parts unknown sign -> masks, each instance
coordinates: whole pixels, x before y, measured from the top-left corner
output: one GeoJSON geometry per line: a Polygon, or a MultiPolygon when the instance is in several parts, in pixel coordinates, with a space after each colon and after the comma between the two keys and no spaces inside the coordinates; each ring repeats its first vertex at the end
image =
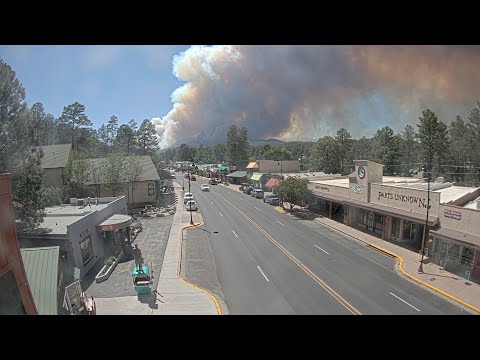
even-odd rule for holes
{"type": "Polygon", "coordinates": [[[444,209],[444,216],[448,218],[456,219],[457,220],[461,220],[461,212],[454,210],[448,209],[444,209]]]}

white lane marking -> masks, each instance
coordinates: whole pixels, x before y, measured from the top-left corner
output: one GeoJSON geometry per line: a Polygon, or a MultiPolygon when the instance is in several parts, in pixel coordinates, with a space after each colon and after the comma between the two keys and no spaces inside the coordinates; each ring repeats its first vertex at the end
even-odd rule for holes
{"type": "Polygon", "coordinates": [[[234,234],[238,239],[238,236],[232,228],[233,235],[234,234]]]}
{"type": "Polygon", "coordinates": [[[262,274],[266,280],[268,283],[269,281],[269,280],[266,276],[262,270],[258,265],[257,267],[262,274]]]}
{"type": "Polygon", "coordinates": [[[219,213],[223,218],[223,215],[220,211],[219,213]]]}
{"type": "Polygon", "coordinates": [[[211,204],[214,205],[212,201],[211,200],[211,204]]]}
{"type": "Polygon", "coordinates": [[[420,312],[420,310],[399,297],[391,292],[389,292],[390,294],[398,299],[411,307],[417,311],[420,312]]]}
{"type": "Polygon", "coordinates": [[[276,222],[285,227],[286,225],[283,224],[277,220],[276,221],[276,222]]]}
{"type": "Polygon", "coordinates": [[[260,211],[260,209],[254,206],[254,208],[260,211]]]}
{"type": "Polygon", "coordinates": [[[313,245],[325,253],[329,255],[329,253],[316,245],[313,245]]]}

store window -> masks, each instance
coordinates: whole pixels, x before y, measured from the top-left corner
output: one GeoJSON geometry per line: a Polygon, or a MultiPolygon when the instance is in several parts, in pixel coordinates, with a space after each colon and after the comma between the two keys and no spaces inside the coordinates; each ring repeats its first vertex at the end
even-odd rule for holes
{"type": "Polygon", "coordinates": [[[357,223],[360,225],[366,225],[367,223],[367,215],[366,211],[358,209],[357,210],[357,223]]]}
{"type": "Polygon", "coordinates": [[[467,247],[463,247],[463,249],[461,263],[467,265],[472,265],[474,256],[474,249],[467,247]]]}
{"type": "Polygon", "coordinates": [[[397,240],[400,236],[400,231],[401,219],[397,218],[393,218],[392,225],[392,233],[393,237],[397,238],[397,240]]]}
{"type": "Polygon", "coordinates": [[[91,240],[91,235],[86,238],[80,242],[80,246],[84,267],[93,257],[93,248],[91,240]]]}
{"type": "Polygon", "coordinates": [[[450,243],[448,249],[449,259],[451,262],[460,263],[460,246],[457,244],[450,243]]]}
{"type": "Polygon", "coordinates": [[[476,266],[479,267],[480,267],[480,253],[477,257],[477,262],[476,266]]]}

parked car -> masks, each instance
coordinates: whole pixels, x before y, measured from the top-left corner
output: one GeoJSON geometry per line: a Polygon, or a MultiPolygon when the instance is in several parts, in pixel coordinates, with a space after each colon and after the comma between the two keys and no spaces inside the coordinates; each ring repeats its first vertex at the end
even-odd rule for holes
{"type": "Polygon", "coordinates": [[[196,181],[196,177],[193,175],[192,175],[190,180],[192,181],[196,181]]]}
{"type": "Polygon", "coordinates": [[[268,202],[266,201],[270,198],[279,197],[275,194],[271,193],[266,195],[265,195],[263,199],[263,202],[268,202]]]}
{"type": "Polygon", "coordinates": [[[267,202],[268,204],[273,205],[279,205],[280,201],[278,197],[270,197],[267,202]]]}
{"type": "Polygon", "coordinates": [[[254,189],[253,191],[252,189],[251,196],[258,199],[263,199],[264,195],[264,191],[261,189],[254,189]]]}
{"type": "Polygon", "coordinates": [[[197,205],[195,201],[196,200],[190,200],[186,203],[186,207],[187,211],[197,211],[198,209],[197,205]]]}
{"type": "Polygon", "coordinates": [[[245,187],[243,191],[244,191],[245,194],[250,195],[251,195],[251,193],[253,189],[253,187],[249,186],[247,187],[245,187]]]}
{"type": "Polygon", "coordinates": [[[205,184],[202,184],[201,186],[201,190],[204,191],[208,191],[210,190],[209,185],[205,184]]]}
{"type": "Polygon", "coordinates": [[[193,200],[193,194],[188,192],[184,194],[184,203],[185,205],[188,201],[193,200]]]}

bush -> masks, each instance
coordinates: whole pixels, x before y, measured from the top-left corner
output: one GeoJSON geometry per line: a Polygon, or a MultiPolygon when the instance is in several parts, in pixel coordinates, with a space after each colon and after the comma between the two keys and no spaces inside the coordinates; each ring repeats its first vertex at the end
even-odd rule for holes
{"type": "Polygon", "coordinates": [[[62,203],[62,190],[54,187],[49,187],[44,189],[43,204],[45,207],[59,205],[62,203]]]}
{"type": "Polygon", "coordinates": [[[116,261],[116,257],[114,256],[110,256],[110,257],[106,259],[104,263],[108,267],[112,266],[112,264],[116,261]]]}

